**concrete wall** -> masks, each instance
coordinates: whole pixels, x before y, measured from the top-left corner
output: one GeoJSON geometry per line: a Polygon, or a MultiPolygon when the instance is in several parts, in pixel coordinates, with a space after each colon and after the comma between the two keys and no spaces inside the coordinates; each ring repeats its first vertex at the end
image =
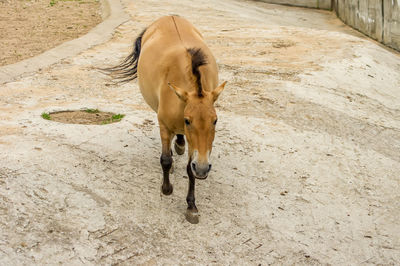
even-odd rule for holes
{"type": "Polygon", "coordinates": [[[280,4],[296,6],[314,8],[327,9],[331,9],[331,0],[261,0],[264,2],[276,4],[280,4]]]}
{"type": "Polygon", "coordinates": [[[400,0],[260,0],[269,3],[280,4],[313,8],[328,9],[333,10],[343,22],[372,38],[388,46],[400,51],[400,0]]]}
{"type": "Polygon", "coordinates": [[[332,8],[340,19],[345,23],[372,38],[386,45],[395,49],[400,50],[400,0],[332,0],[332,8]]]}
{"type": "Polygon", "coordinates": [[[388,0],[384,0],[383,11],[384,9],[383,43],[399,51],[400,51],[400,0],[394,0],[392,1],[388,0]]]}

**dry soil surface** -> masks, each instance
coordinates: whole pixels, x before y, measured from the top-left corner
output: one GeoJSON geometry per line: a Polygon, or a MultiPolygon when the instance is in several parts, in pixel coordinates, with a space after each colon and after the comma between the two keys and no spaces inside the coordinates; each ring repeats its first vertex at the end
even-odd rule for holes
{"type": "Polygon", "coordinates": [[[202,264],[213,265],[320,264],[347,265],[370,264],[396,265],[400,260],[400,56],[361,36],[341,23],[330,12],[278,6],[248,1],[220,0],[123,1],[133,20],[120,26],[111,40],[48,68],[0,86],[0,265],[38,265],[64,263],[68,265],[153,265],[202,264]],[[115,65],[129,53],[136,35],[159,16],[177,13],[192,21],[202,33],[218,60],[221,81],[227,80],[228,84],[217,104],[219,119],[213,153],[213,170],[207,180],[196,183],[196,201],[201,215],[199,224],[193,225],[185,220],[187,181],[185,169],[188,156],[174,156],[175,170],[172,176],[174,191],[170,197],[161,195],[160,141],[156,116],[143,101],[136,81],[123,85],[114,85],[109,78],[93,68],[115,65]],[[42,119],[42,112],[90,108],[127,115],[121,122],[105,125],[79,125],[58,123],[42,119]]]}
{"type": "Polygon", "coordinates": [[[0,66],[14,63],[19,61],[39,54],[64,42],[78,37],[85,34],[92,28],[101,22],[100,5],[99,0],[0,0],[0,66]]]}
{"type": "Polygon", "coordinates": [[[118,122],[123,118],[124,114],[116,114],[109,112],[103,112],[96,109],[86,109],[82,110],[60,111],[59,112],[47,113],[42,114],[43,118],[51,121],[69,124],[75,124],[96,125],[101,125],[118,122]]]}

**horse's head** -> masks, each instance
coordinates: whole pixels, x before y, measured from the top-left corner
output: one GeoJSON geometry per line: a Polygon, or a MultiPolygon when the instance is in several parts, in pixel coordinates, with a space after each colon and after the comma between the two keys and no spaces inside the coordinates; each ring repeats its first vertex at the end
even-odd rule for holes
{"type": "Polygon", "coordinates": [[[183,119],[185,135],[188,143],[189,157],[189,165],[195,177],[199,179],[206,179],[211,168],[210,156],[215,133],[215,129],[217,121],[217,115],[214,107],[214,103],[224,88],[226,81],[212,91],[202,91],[201,96],[195,91],[189,93],[182,89],[171,84],[169,84],[179,98],[186,103],[184,111],[184,115],[183,119]]]}

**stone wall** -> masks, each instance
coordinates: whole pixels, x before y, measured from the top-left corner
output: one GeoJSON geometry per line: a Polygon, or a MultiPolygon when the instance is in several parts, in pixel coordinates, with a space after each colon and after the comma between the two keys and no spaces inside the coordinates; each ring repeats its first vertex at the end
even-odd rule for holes
{"type": "Polygon", "coordinates": [[[388,46],[400,51],[400,0],[332,0],[332,8],[343,22],[376,40],[383,43],[388,46]]]}
{"type": "Polygon", "coordinates": [[[400,0],[261,0],[264,2],[276,4],[280,4],[313,8],[328,9],[333,10],[343,22],[372,38],[396,50],[400,51],[400,0]]]}
{"type": "Polygon", "coordinates": [[[335,10],[336,13],[341,20],[350,26],[375,39],[381,42],[383,39],[383,9],[382,0],[334,0],[336,9],[335,10]]]}
{"type": "Polygon", "coordinates": [[[287,5],[305,7],[314,8],[327,9],[331,9],[331,0],[261,0],[264,2],[276,4],[280,4],[287,5]]]}

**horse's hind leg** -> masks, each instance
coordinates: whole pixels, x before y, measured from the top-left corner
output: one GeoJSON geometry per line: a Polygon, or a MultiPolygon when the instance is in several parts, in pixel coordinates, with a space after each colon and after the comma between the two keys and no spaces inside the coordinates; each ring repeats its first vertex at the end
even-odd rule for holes
{"type": "Polygon", "coordinates": [[[164,195],[168,195],[172,194],[173,190],[173,186],[170,182],[169,176],[173,161],[172,156],[171,145],[171,141],[173,136],[165,126],[160,122],[160,133],[162,145],[162,153],[160,158],[160,162],[162,167],[163,173],[163,183],[161,188],[164,195]]]}
{"type": "Polygon", "coordinates": [[[174,147],[177,154],[180,155],[184,154],[185,150],[185,142],[184,135],[180,134],[177,134],[177,137],[174,144],[174,147]]]}

